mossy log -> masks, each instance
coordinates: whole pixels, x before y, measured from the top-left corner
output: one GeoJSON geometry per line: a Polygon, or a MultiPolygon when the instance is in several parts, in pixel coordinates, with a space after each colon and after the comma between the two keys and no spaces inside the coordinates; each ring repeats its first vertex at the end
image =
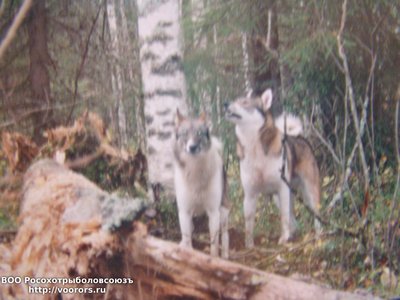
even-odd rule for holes
{"type": "MultiPolygon", "coordinates": [[[[37,278],[130,278],[134,282],[130,284],[69,283],[68,287],[103,287],[106,292],[98,294],[65,294],[59,293],[43,295],[29,293],[29,285],[19,284],[0,285],[2,299],[178,299],[374,299],[374,297],[355,294],[334,290],[263,272],[235,263],[210,256],[195,250],[185,249],[172,242],[164,241],[149,235],[144,225],[136,220],[145,208],[141,199],[123,199],[105,192],[82,176],[73,172],[51,160],[42,160],[30,167],[24,176],[23,201],[20,214],[21,225],[8,255],[3,254],[3,259],[7,259],[0,267],[1,273],[14,276],[37,278]]],[[[53,283],[39,284],[49,288],[54,287],[53,283]]]]}

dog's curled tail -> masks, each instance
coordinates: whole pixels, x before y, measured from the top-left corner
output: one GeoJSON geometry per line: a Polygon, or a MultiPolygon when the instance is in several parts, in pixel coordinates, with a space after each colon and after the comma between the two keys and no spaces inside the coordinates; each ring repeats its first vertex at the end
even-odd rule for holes
{"type": "Polygon", "coordinates": [[[284,112],[279,116],[275,119],[275,125],[278,129],[281,132],[291,136],[297,136],[303,133],[303,125],[301,119],[298,117],[289,113],[284,112]],[[285,117],[286,119],[286,131],[285,128],[285,117]]]}

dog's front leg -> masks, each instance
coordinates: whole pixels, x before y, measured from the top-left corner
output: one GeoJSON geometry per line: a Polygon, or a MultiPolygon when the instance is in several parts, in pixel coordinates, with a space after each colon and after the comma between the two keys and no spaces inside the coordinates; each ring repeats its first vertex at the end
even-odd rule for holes
{"type": "Polygon", "coordinates": [[[228,223],[229,215],[229,209],[225,207],[222,206],[220,209],[220,214],[221,222],[220,220],[221,240],[221,247],[222,251],[221,252],[221,256],[226,259],[228,259],[229,255],[229,231],[228,233],[229,227],[228,223]]]}
{"type": "Polygon", "coordinates": [[[192,248],[192,237],[191,239],[192,231],[192,214],[185,210],[181,209],[180,211],[179,209],[179,218],[181,233],[181,240],[180,245],[185,247],[192,248]]]}
{"type": "Polygon", "coordinates": [[[210,240],[210,254],[213,256],[218,256],[219,243],[220,223],[220,213],[219,209],[214,209],[216,210],[208,211],[209,224],[210,240]]]}
{"type": "Polygon", "coordinates": [[[289,241],[295,229],[295,224],[293,210],[293,205],[290,191],[289,187],[283,184],[280,190],[279,195],[280,204],[281,220],[281,236],[279,240],[279,244],[283,244],[289,241]]]}
{"type": "Polygon", "coordinates": [[[245,193],[244,204],[245,229],[245,244],[246,248],[250,248],[254,247],[254,240],[253,235],[255,219],[255,215],[257,202],[257,197],[255,196],[251,196],[245,193]]]}

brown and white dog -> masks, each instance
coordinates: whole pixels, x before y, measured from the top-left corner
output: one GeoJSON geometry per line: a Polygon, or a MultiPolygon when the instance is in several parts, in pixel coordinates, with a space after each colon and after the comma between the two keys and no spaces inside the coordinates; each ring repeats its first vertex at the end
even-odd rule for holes
{"type": "Polygon", "coordinates": [[[229,245],[228,226],[228,216],[229,212],[227,200],[226,187],[226,178],[224,170],[222,152],[222,146],[219,140],[215,137],[210,135],[206,120],[204,114],[196,119],[187,118],[181,114],[178,109],[176,117],[175,126],[176,139],[174,146],[174,170],[175,188],[179,215],[179,219],[182,238],[181,242],[181,246],[192,247],[192,239],[191,237],[193,228],[192,219],[195,214],[206,212],[209,220],[210,242],[210,251],[212,256],[218,256],[219,250],[219,237],[221,233],[222,245],[221,257],[228,258],[229,245]]]}
{"type": "MultiPolygon", "coordinates": [[[[247,96],[236,100],[225,107],[227,119],[234,123],[237,140],[237,153],[240,159],[240,175],[244,193],[245,239],[246,247],[254,247],[253,233],[255,218],[257,199],[259,195],[274,195],[274,200],[277,195],[280,201],[276,201],[281,213],[281,236],[278,243],[285,243],[291,238],[295,230],[295,222],[293,208],[293,200],[291,194],[291,187],[297,188],[301,191],[306,202],[315,212],[319,212],[320,200],[320,182],[318,166],[309,143],[303,137],[299,136],[302,132],[302,123],[300,119],[292,115],[283,113],[275,119],[270,110],[273,98],[271,89],[267,89],[260,98],[247,96]],[[285,181],[282,177],[282,169],[285,165],[284,175],[285,181]],[[285,132],[287,137],[284,142],[285,132]]],[[[319,230],[319,222],[315,219],[315,228],[319,230]]]]}

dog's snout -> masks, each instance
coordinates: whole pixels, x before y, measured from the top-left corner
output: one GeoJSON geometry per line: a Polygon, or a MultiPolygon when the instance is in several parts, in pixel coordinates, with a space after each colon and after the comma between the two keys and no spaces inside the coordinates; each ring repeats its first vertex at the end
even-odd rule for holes
{"type": "Polygon", "coordinates": [[[229,102],[225,101],[223,104],[224,111],[225,110],[227,110],[229,106],[229,102]]]}
{"type": "Polygon", "coordinates": [[[190,145],[189,147],[189,151],[192,155],[193,154],[197,153],[199,146],[200,145],[194,144],[192,145],[190,145]]]}

